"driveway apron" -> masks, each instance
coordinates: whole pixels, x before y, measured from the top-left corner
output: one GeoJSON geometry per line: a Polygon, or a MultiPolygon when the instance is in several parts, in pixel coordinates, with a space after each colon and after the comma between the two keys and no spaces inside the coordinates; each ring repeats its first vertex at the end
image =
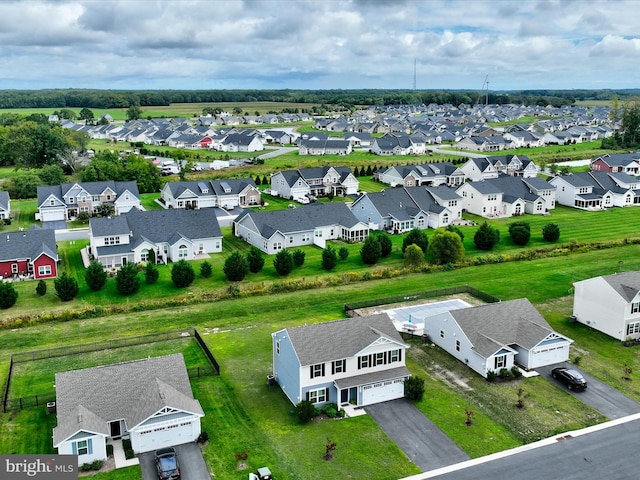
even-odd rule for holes
{"type": "MultiPolygon", "coordinates": [[[[199,446],[197,443],[189,443],[175,446],[177,459],[180,465],[181,476],[181,480],[211,480],[211,476],[206,465],[199,446]]],[[[142,473],[142,480],[157,480],[158,478],[154,458],[154,452],[147,452],[139,455],[140,466],[142,473]]]]}
{"type": "Polygon", "coordinates": [[[537,372],[547,377],[560,388],[564,389],[578,399],[612,420],[620,418],[640,412],[640,404],[626,396],[617,390],[590,375],[581,371],[574,365],[565,363],[536,368],[537,372]],[[575,392],[567,389],[565,385],[552,378],[551,372],[554,367],[562,366],[580,371],[587,381],[587,389],[575,392]]]}
{"type": "Polygon", "coordinates": [[[412,403],[405,398],[366,406],[365,411],[374,419],[383,430],[409,458],[414,463],[423,471],[431,470],[468,460],[470,457],[438,428],[412,403]]]}

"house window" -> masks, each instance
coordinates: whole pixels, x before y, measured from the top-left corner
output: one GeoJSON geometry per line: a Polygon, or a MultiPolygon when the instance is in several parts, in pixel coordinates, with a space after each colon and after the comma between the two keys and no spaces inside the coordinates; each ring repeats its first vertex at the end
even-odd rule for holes
{"type": "Polygon", "coordinates": [[[343,360],[337,360],[333,362],[332,363],[332,372],[333,374],[342,373],[346,372],[346,360],[342,359],[343,360]]]}
{"type": "Polygon", "coordinates": [[[289,236],[289,243],[292,244],[293,244],[294,240],[294,237],[293,236],[289,236]]]}
{"type": "Polygon", "coordinates": [[[424,227],[424,218],[422,217],[421,216],[418,220],[418,228],[422,228],[421,229],[424,227]]]}
{"type": "Polygon", "coordinates": [[[141,253],[141,262],[147,262],[149,259],[149,250],[147,249],[143,249],[141,253]]]}
{"type": "Polygon", "coordinates": [[[276,354],[279,355],[280,355],[280,341],[278,341],[280,340],[276,341],[276,354]]]}
{"type": "Polygon", "coordinates": [[[68,203],[72,204],[75,203],[74,198],[75,197],[69,197],[69,199],[68,203]]]}
{"type": "Polygon", "coordinates": [[[322,403],[327,401],[327,390],[323,388],[322,389],[314,390],[308,392],[308,400],[312,403],[322,403]]]}
{"type": "Polygon", "coordinates": [[[55,204],[55,202],[52,198],[50,201],[50,206],[54,206],[55,204]]]}
{"type": "Polygon", "coordinates": [[[383,352],[379,352],[375,354],[374,362],[374,366],[377,365],[381,365],[385,363],[385,353],[383,352]]]}
{"type": "Polygon", "coordinates": [[[633,302],[631,306],[631,313],[638,313],[640,310],[640,302],[633,302]]]}
{"type": "Polygon", "coordinates": [[[186,245],[180,245],[178,248],[178,258],[181,259],[186,259],[188,254],[188,249],[186,245]]]}
{"type": "Polygon", "coordinates": [[[273,246],[274,248],[274,250],[278,251],[282,249],[282,243],[280,242],[275,242],[273,246]]]}
{"type": "Polygon", "coordinates": [[[38,272],[39,276],[42,276],[51,275],[52,271],[51,266],[49,265],[38,266],[38,272]]]}
{"type": "Polygon", "coordinates": [[[440,336],[441,338],[445,338],[445,334],[444,330],[440,330],[440,336]]]}
{"type": "Polygon", "coordinates": [[[92,442],[90,438],[86,440],[82,440],[75,442],[73,442],[72,446],[72,450],[74,454],[81,455],[93,454],[92,447],[92,442]]]}
{"type": "Polygon", "coordinates": [[[97,202],[101,199],[100,198],[98,195],[94,195],[93,197],[92,195],[92,201],[97,202]]]}
{"type": "Polygon", "coordinates": [[[114,237],[105,237],[105,245],[111,245],[120,244],[120,237],[118,236],[114,237]]]}
{"type": "Polygon", "coordinates": [[[13,274],[17,274],[18,272],[18,265],[17,263],[13,263],[11,266],[12,272],[13,274]]]}
{"type": "Polygon", "coordinates": [[[302,242],[309,242],[310,240],[310,234],[308,233],[303,233],[301,237],[302,242]]]}
{"type": "Polygon", "coordinates": [[[310,371],[310,378],[312,378],[321,377],[325,375],[325,367],[324,363],[319,363],[321,364],[316,364],[311,366],[310,371]]]}
{"type": "Polygon", "coordinates": [[[394,350],[390,351],[389,356],[389,363],[398,362],[400,361],[400,350],[398,349],[396,350],[394,350]]]}
{"type": "Polygon", "coordinates": [[[493,194],[491,194],[487,196],[487,200],[489,201],[493,201],[497,200],[497,195],[493,194]]]}
{"type": "Polygon", "coordinates": [[[369,356],[361,356],[363,357],[359,357],[359,369],[366,368],[370,367],[369,366],[369,356]]]}
{"type": "Polygon", "coordinates": [[[494,358],[494,367],[497,371],[497,369],[505,368],[506,366],[506,355],[499,355],[494,358]]]}
{"type": "Polygon", "coordinates": [[[455,347],[456,351],[460,351],[461,345],[459,340],[456,340],[455,347]]]}
{"type": "Polygon", "coordinates": [[[640,322],[634,322],[627,325],[627,336],[640,333],[640,322]]]}
{"type": "Polygon", "coordinates": [[[323,235],[322,236],[322,231],[320,230],[316,230],[314,233],[315,237],[322,237],[323,235]]]}

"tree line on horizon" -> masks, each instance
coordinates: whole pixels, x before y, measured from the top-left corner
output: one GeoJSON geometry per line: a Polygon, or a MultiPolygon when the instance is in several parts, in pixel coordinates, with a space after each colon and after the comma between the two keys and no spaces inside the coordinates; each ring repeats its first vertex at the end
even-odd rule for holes
{"type": "Polygon", "coordinates": [[[133,105],[142,106],[167,106],[173,103],[263,102],[296,103],[339,105],[347,108],[358,105],[437,104],[450,104],[454,105],[484,103],[498,104],[549,105],[559,106],[572,104],[580,100],[610,100],[614,95],[621,99],[640,94],[640,89],[608,90],[544,90],[498,91],[483,92],[471,90],[404,90],[382,89],[319,90],[117,90],[82,89],[45,89],[41,90],[0,90],[0,109],[29,108],[80,108],[84,107],[100,109],[119,108],[127,108],[133,105]]]}

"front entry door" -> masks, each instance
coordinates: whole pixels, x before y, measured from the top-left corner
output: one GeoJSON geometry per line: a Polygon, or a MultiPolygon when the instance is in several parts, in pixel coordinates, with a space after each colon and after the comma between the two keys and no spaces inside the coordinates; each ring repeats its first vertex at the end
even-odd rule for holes
{"type": "Polygon", "coordinates": [[[110,423],[110,431],[111,435],[110,436],[115,439],[121,437],[121,424],[119,420],[110,423]]]}

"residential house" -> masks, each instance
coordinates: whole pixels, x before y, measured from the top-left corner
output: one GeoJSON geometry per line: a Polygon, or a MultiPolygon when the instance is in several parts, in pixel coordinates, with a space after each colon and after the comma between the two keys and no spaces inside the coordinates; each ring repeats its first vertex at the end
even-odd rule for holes
{"type": "Polygon", "coordinates": [[[440,162],[436,163],[428,163],[412,165],[403,165],[394,166],[377,170],[374,175],[375,179],[383,183],[391,185],[393,187],[400,185],[407,187],[426,185],[440,186],[438,185],[457,186],[461,184],[465,181],[465,175],[463,171],[449,162],[440,162]]]}
{"type": "Polygon", "coordinates": [[[348,167],[332,166],[304,168],[296,170],[282,171],[271,175],[271,194],[279,197],[294,199],[301,198],[307,195],[324,196],[328,194],[339,195],[352,195],[358,192],[359,182],[348,167]]]}
{"type": "Polygon", "coordinates": [[[638,175],[640,172],[640,152],[633,152],[635,153],[613,154],[607,154],[600,156],[598,156],[591,160],[590,166],[590,170],[596,172],[623,172],[632,175],[638,175]]]}
{"type": "Polygon", "coordinates": [[[514,148],[514,142],[502,136],[472,136],[463,138],[456,144],[456,148],[463,150],[482,151],[482,152],[489,151],[499,151],[514,148]]]}
{"type": "Polygon", "coordinates": [[[421,318],[419,311],[411,314],[417,321],[424,320],[424,328],[429,340],[443,349],[483,377],[487,377],[490,371],[498,374],[502,369],[510,370],[515,364],[527,370],[568,361],[571,339],[553,330],[527,298],[452,310],[421,318]]]}
{"type": "Polygon", "coordinates": [[[125,438],[129,438],[134,453],[138,454],[172,446],[196,441],[201,433],[201,419],[204,415],[201,405],[193,396],[183,356],[181,353],[85,369],[56,373],[55,377],[57,426],[53,429],[53,445],[61,455],[78,455],[78,465],[107,459],[107,442],[125,438]]]}
{"type": "Polygon", "coordinates": [[[273,254],[283,249],[307,245],[314,245],[324,248],[327,240],[335,240],[340,239],[351,242],[358,242],[363,240],[369,235],[369,227],[358,220],[345,204],[340,202],[326,204],[318,202],[291,209],[270,211],[258,211],[244,210],[234,221],[233,230],[235,235],[239,238],[269,254],[273,254]]]}
{"type": "Polygon", "coordinates": [[[16,232],[3,232],[0,236],[0,279],[40,279],[55,278],[57,274],[57,263],[59,259],[56,246],[55,231],[50,229],[41,229],[34,226],[30,229],[16,232]]]}
{"type": "Polygon", "coordinates": [[[345,405],[365,406],[404,397],[404,382],[411,376],[405,365],[407,345],[402,339],[388,315],[383,313],[374,315],[314,324],[280,330],[272,334],[273,350],[273,376],[289,400],[295,405],[304,400],[308,400],[318,407],[330,402],[345,405]]]}
{"type": "Polygon", "coordinates": [[[466,178],[472,181],[478,181],[490,179],[498,177],[500,173],[494,164],[489,161],[488,157],[475,157],[470,159],[461,166],[460,169],[464,174],[466,178]]]}
{"type": "Polygon", "coordinates": [[[51,186],[37,186],[38,207],[39,211],[35,219],[42,221],[65,221],[75,218],[81,212],[86,212],[91,215],[95,213],[97,208],[103,204],[113,204],[116,215],[128,212],[133,209],[141,209],[140,198],[136,181],[123,182],[105,181],[97,182],[67,183],[61,185],[51,186]]]}
{"type": "Polygon", "coordinates": [[[158,263],[166,263],[170,261],[193,260],[196,256],[222,252],[222,236],[215,211],[205,208],[196,210],[174,209],[146,211],[133,210],[126,214],[113,217],[95,217],[90,220],[89,231],[89,253],[106,268],[116,269],[127,263],[144,263],[151,259],[158,263]]]}
{"type": "Polygon", "coordinates": [[[415,228],[423,229],[444,227],[461,218],[462,206],[461,198],[454,190],[447,187],[430,187],[420,186],[388,189],[374,193],[364,193],[354,201],[350,208],[356,218],[374,230],[385,230],[394,234],[399,234],[407,232],[415,228]]]}
{"type": "Polygon", "coordinates": [[[524,201],[524,211],[518,210],[513,210],[512,215],[531,214],[547,214],[549,210],[554,209],[556,205],[556,187],[544,180],[538,177],[529,178],[521,177],[515,177],[508,175],[500,175],[498,178],[487,181],[500,189],[503,193],[503,212],[509,211],[508,205],[514,205],[517,209],[521,204],[518,200],[520,199],[524,201]]]}
{"type": "Polygon", "coordinates": [[[161,198],[166,208],[183,209],[196,209],[214,207],[229,209],[259,205],[261,204],[261,193],[251,178],[241,179],[209,180],[168,182],[161,188],[161,198]]]}
{"type": "Polygon", "coordinates": [[[474,181],[496,178],[501,174],[530,178],[536,177],[538,172],[538,167],[525,155],[519,155],[509,154],[507,155],[494,155],[482,157],[471,158],[460,168],[467,178],[474,181]]]}
{"type": "Polygon", "coordinates": [[[517,215],[524,213],[525,209],[525,203],[524,199],[518,198],[503,198],[504,193],[501,187],[488,180],[483,181],[467,182],[460,186],[456,191],[462,198],[462,206],[464,210],[474,214],[489,218],[517,215]]]}
{"type": "Polygon", "coordinates": [[[340,139],[328,138],[323,140],[305,139],[300,140],[299,145],[299,155],[347,155],[351,153],[352,149],[350,141],[340,139]]]}
{"type": "Polygon", "coordinates": [[[634,271],[595,277],[580,281],[574,282],[574,294],[573,317],[576,321],[589,326],[621,341],[640,339],[640,272],[634,271]]]}
{"type": "Polygon", "coordinates": [[[639,186],[640,182],[637,178],[621,172],[591,171],[553,177],[549,182],[557,187],[557,197],[560,204],[586,210],[609,208],[615,206],[619,207],[640,205],[640,191],[639,186]]]}
{"type": "Polygon", "coordinates": [[[350,142],[351,147],[359,147],[368,148],[371,146],[373,139],[370,133],[358,132],[350,132],[344,134],[344,139],[350,142]]]}
{"type": "Polygon", "coordinates": [[[250,135],[242,133],[234,133],[226,136],[220,145],[220,150],[227,152],[255,152],[264,150],[264,145],[259,136],[257,135],[250,135]]]}
{"type": "Polygon", "coordinates": [[[11,219],[11,203],[9,193],[5,191],[0,191],[0,220],[11,219]]]}
{"type": "Polygon", "coordinates": [[[371,148],[371,152],[377,155],[407,155],[424,153],[424,150],[420,153],[408,135],[402,135],[390,134],[388,133],[381,137],[374,139],[371,148]]]}

